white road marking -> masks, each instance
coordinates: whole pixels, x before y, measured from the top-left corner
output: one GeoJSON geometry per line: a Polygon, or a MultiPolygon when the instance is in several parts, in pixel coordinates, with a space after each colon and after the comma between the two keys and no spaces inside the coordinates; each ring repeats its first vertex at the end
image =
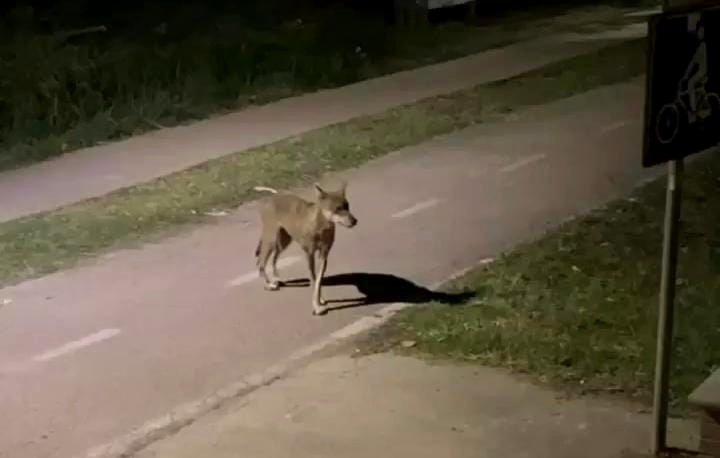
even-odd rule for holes
{"type": "Polygon", "coordinates": [[[118,329],[110,328],[112,329],[104,329],[95,333],[53,349],[34,357],[32,361],[39,362],[45,362],[72,353],[81,349],[114,337],[122,332],[118,329]]]}
{"type": "Polygon", "coordinates": [[[613,123],[602,128],[600,132],[601,135],[605,135],[613,131],[621,128],[627,126],[631,122],[626,120],[627,121],[621,121],[613,123]]]}
{"type": "Polygon", "coordinates": [[[542,160],[546,158],[546,154],[536,154],[519,160],[504,167],[500,169],[500,173],[507,173],[512,172],[536,162],[542,160]]]}
{"type": "Polygon", "coordinates": [[[660,13],[661,12],[661,8],[655,8],[651,9],[648,9],[635,11],[624,14],[624,16],[629,17],[644,17],[660,13]]]}
{"type": "Polygon", "coordinates": [[[440,203],[440,199],[434,199],[434,198],[419,203],[412,206],[403,210],[397,212],[392,215],[391,214],[392,218],[404,218],[410,216],[419,212],[433,207],[440,203]]]}
{"type": "MultiPolygon", "coordinates": [[[[251,271],[243,274],[228,282],[227,287],[235,287],[240,286],[244,284],[249,283],[257,279],[259,275],[257,271],[251,271]]],[[[282,268],[287,267],[301,260],[299,257],[288,257],[284,258],[280,258],[277,263],[277,268],[282,268]]]]}
{"type": "Polygon", "coordinates": [[[205,213],[206,216],[218,217],[227,216],[228,214],[228,212],[223,210],[224,211],[210,211],[205,213]]]}

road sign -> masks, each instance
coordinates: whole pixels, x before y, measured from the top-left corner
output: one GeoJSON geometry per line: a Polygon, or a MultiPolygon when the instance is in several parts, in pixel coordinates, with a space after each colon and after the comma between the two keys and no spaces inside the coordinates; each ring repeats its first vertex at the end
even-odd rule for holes
{"type": "Polygon", "coordinates": [[[642,166],[649,167],[673,160],[678,160],[720,144],[720,6],[696,7],[691,11],[664,12],[649,18],[649,41],[644,138],[642,161],[642,166]]]}

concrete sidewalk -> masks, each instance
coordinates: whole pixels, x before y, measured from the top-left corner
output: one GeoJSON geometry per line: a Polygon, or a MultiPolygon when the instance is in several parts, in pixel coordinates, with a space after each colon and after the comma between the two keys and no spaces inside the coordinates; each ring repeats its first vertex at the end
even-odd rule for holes
{"type": "MultiPolygon", "coordinates": [[[[272,142],[328,125],[361,116],[378,113],[390,108],[500,79],[506,78],[599,48],[606,36],[564,34],[520,43],[448,62],[394,74],[343,87],[291,98],[187,125],[159,130],[125,140],[85,149],[21,169],[0,173],[0,221],[49,210],[153,179],[229,154],[272,142]]],[[[609,38],[618,39],[645,35],[644,23],[622,29],[609,38]]]]}
{"type": "MultiPolygon", "coordinates": [[[[443,457],[464,458],[607,458],[637,456],[648,449],[652,423],[649,415],[640,413],[637,406],[591,399],[563,400],[554,393],[511,376],[503,371],[470,365],[430,364],[411,358],[385,354],[359,358],[337,356],[318,360],[284,379],[261,389],[132,456],[139,458],[233,458],[242,457],[265,458],[365,458],[374,456],[401,458],[443,457]]],[[[698,441],[693,422],[671,422],[671,441],[677,446],[694,447],[698,441]]]]}

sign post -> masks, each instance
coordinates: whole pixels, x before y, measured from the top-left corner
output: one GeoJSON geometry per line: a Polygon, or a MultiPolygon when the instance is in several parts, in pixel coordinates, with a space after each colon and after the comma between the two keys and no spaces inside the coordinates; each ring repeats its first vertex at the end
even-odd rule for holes
{"type": "Polygon", "coordinates": [[[657,331],[654,396],[653,403],[653,454],[665,450],[667,443],[666,439],[667,427],[670,366],[674,319],[674,304],[678,246],[678,235],[681,201],[681,188],[683,165],[683,160],[679,159],[668,163],[668,176],[666,198],[661,277],[657,331]]]}
{"type": "Polygon", "coordinates": [[[642,165],[647,168],[668,162],[668,170],[658,317],[653,416],[653,436],[652,451],[656,454],[667,449],[667,427],[669,387],[674,320],[674,311],[682,182],[685,157],[708,149],[720,143],[720,95],[715,91],[720,90],[720,59],[708,59],[720,54],[720,7],[706,6],[707,1],[685,1],[684,5],[671,5],[665,0],[662,13],[652,16],[649,21],[649,42],[642,165]]]}

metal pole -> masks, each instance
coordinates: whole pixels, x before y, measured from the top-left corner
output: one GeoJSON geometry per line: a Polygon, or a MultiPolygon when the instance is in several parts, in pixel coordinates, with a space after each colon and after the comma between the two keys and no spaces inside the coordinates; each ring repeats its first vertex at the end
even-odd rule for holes
{"type": "Polygon", "coordinates": [[[669,162],[665,213],[661,279],[659,303],[655,375],[653,420],[654,418],[653,453],[665,451],[667,447],[666,441],[668,408],[668,399],[671,351],[672,347],[674,316],[674,304],[678,247],[678,232],[681,198],[681,184],[683,168],[683,159],[669,162]]]}

